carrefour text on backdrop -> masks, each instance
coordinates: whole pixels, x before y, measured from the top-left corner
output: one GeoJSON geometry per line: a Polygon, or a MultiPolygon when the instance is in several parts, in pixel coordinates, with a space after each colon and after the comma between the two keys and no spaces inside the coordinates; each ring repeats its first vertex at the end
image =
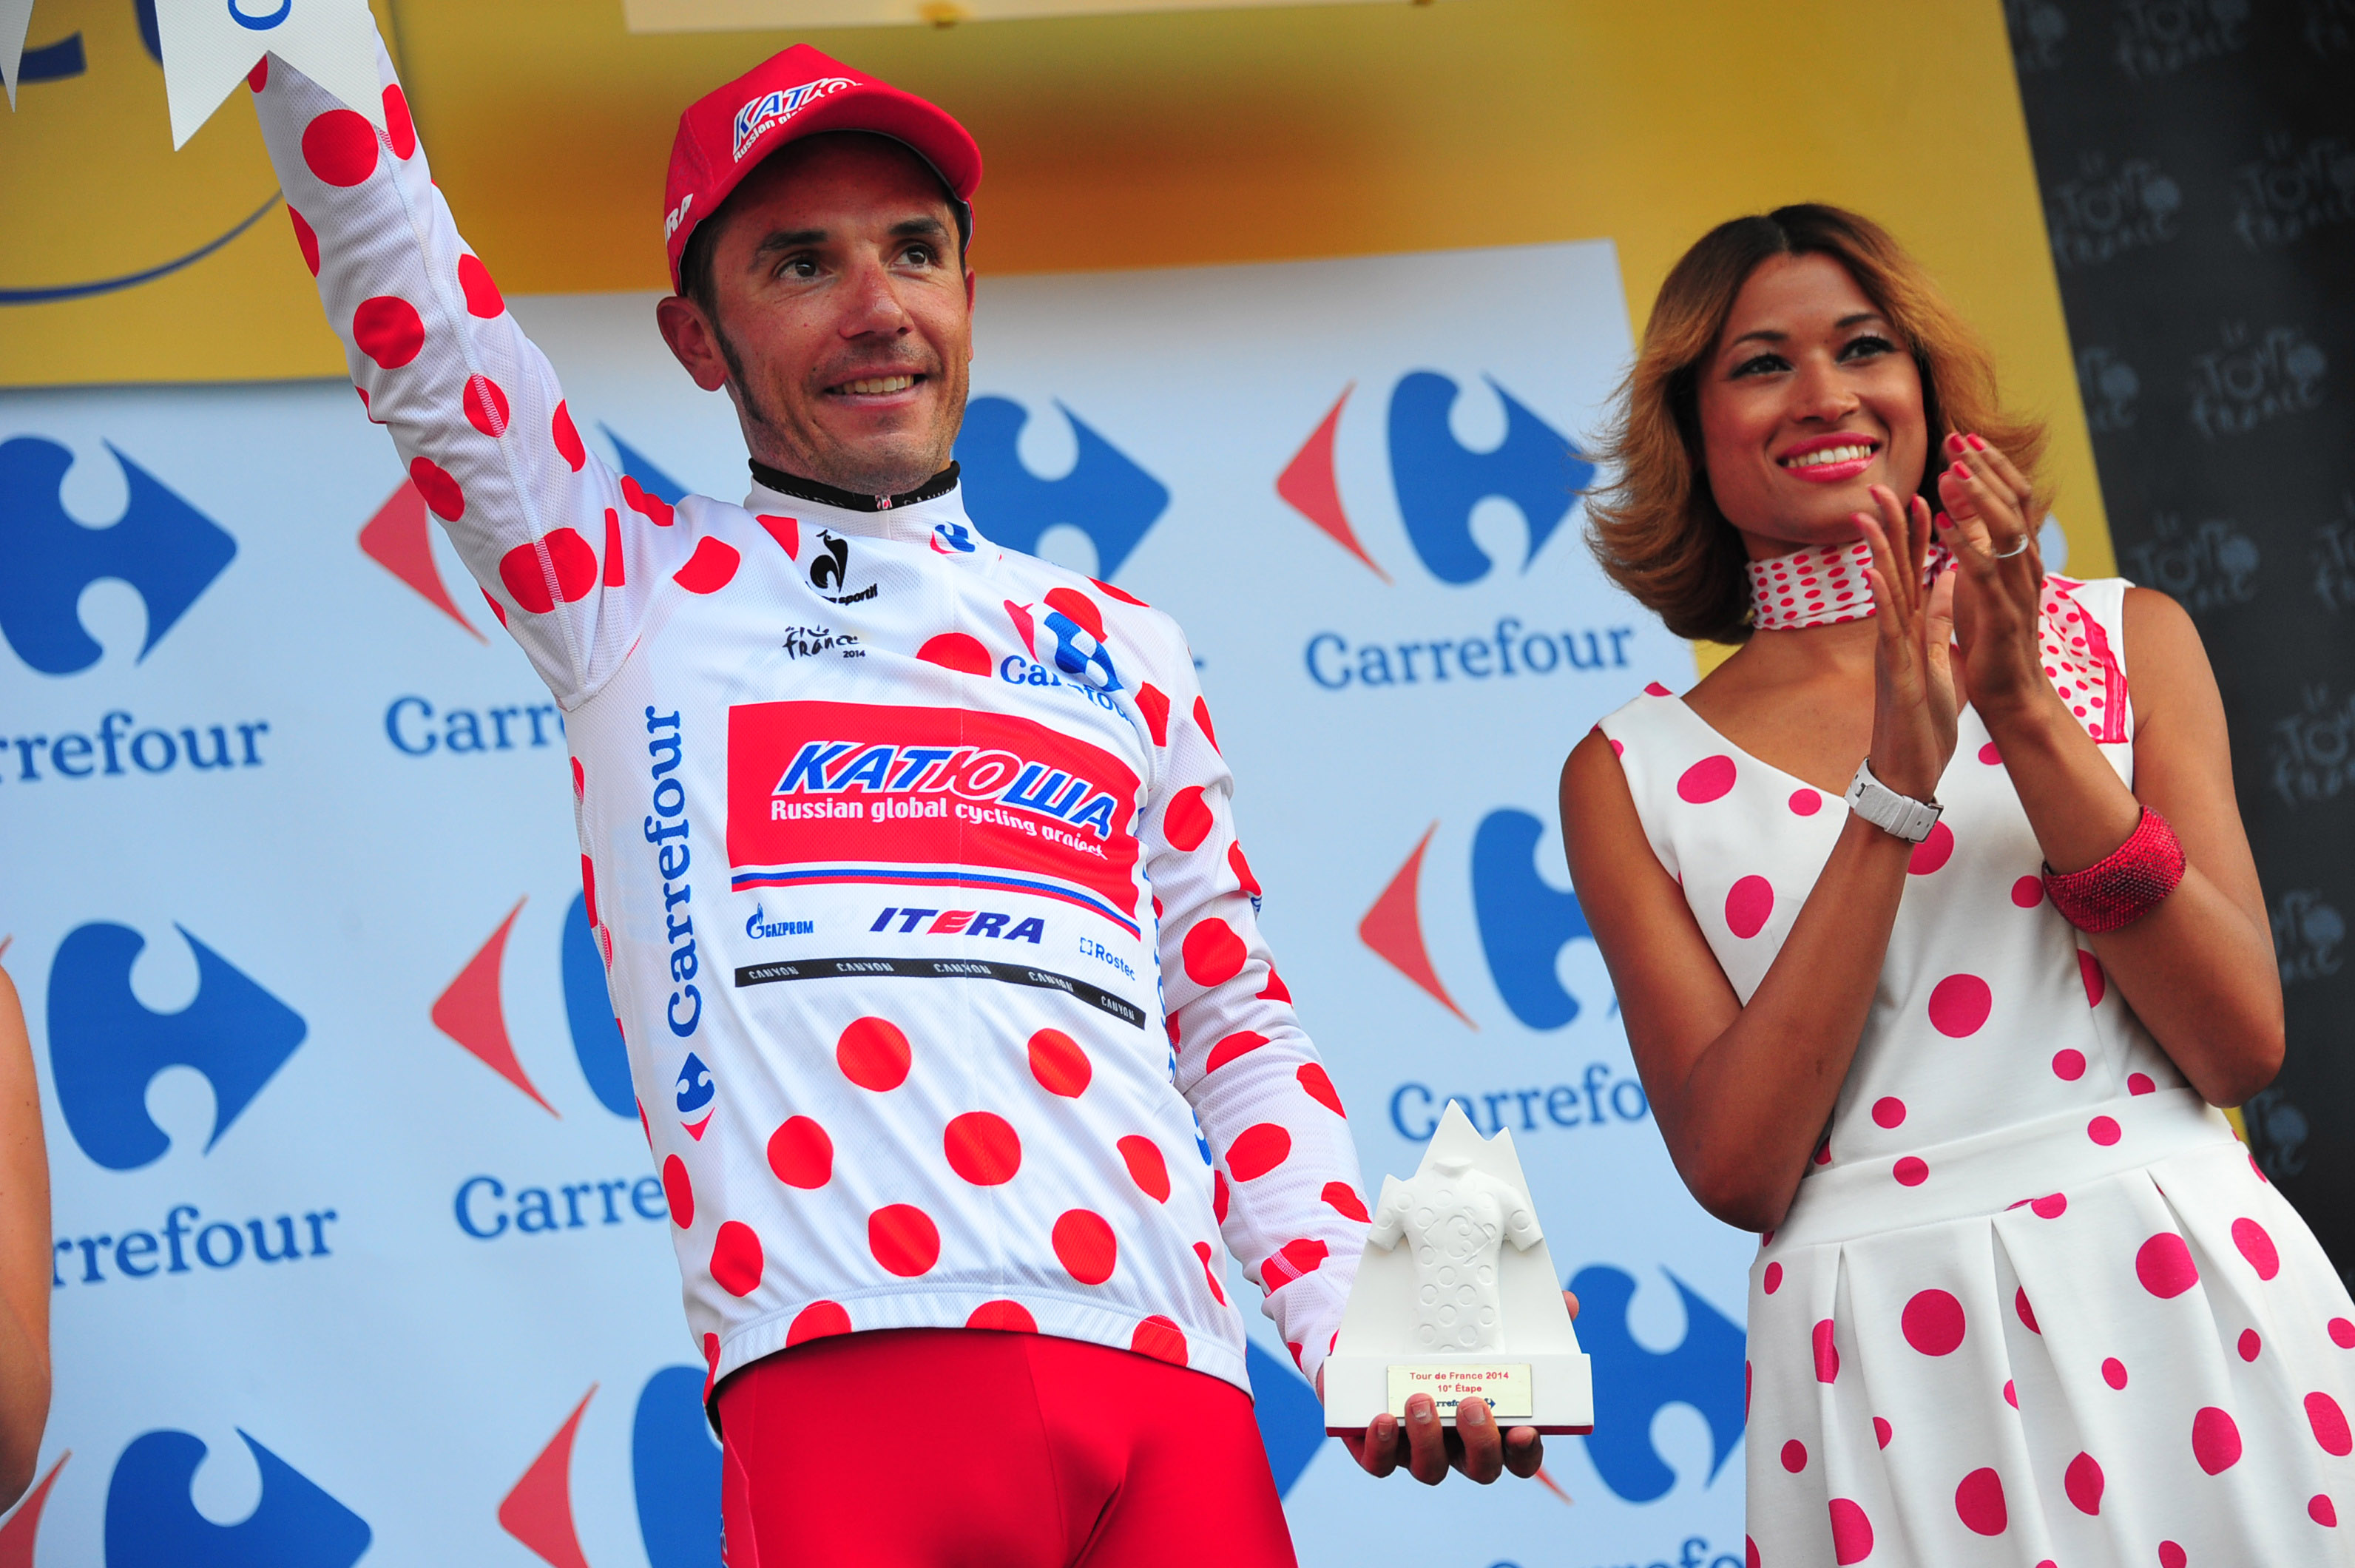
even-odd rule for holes
{"type": "Polygon", "coordinates": [[[1587,671],[1627,667],[1625,641],[1636,635],[1632,626],[1545,633],[1525,631],[1518,618],[1508,616],[1499,619],[1492,635],[1388,644],[1356,644],[1335,632],[1318,632],[1308,640],[1303,655],[1309,676],[1317,686],[1333,691],[1353,685],[1371,687],[1423,683],[1426,667],[1432,682],[1548,675],[1560,670],[1587,671]]]}

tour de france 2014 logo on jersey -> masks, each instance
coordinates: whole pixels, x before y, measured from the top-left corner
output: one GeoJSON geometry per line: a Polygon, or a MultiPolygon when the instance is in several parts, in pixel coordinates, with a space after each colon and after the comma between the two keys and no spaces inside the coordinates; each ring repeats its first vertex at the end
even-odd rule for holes
{"type": "Polygon", "coordinates": [[[753,143],[768,131],[787,122],[809,104],[855,84],[851,79],[840,77],[822,78],[790,89],[773,91],[745,102],[733,119],[732,159],[740,164],[753,143]]]}
{"type": "Polygon", "coordinates": [[[797,625],[787,628],[780,646],[790,660],[832,653],[844,659],[865,657],[865,651],[858,635],[826,626],[797,625]]]}
{"type": "Polygon", "coordinates": [[[858,883],[880,888],[964,887],[1046,897],[1092,912],[1135,938],[1137,841],[1133,825],[1138,781],[1130,765],[1110,752],[1028,719],[959,709],[790,701],[735,706],[730,709],[728,750],[728,848],[734,891],[858,883]]]}

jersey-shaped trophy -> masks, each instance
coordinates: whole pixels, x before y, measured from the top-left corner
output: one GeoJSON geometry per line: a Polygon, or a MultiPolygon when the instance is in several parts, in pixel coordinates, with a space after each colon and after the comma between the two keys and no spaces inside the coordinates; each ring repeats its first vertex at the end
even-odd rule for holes
{"type": "Polygon", "coordinates": [[[1450,1102],[1412,1179],[1386,1177],[1334,1350],[1324,1365],[1326,1423],[1329,1434],[1360,1432],[1383,1410],[1401,1416],[1412,1393],[1430,1393],[1444,1424],[1454,1425],[1456,1404],[1465,1396],[1480,1396],[1502,1426],[1531,1425],[1547,1434],[1593,1431],[1592,1369],[1576,1336],[1508,1129],[1483,1140],[1456,1102],[1450,1102]]]}

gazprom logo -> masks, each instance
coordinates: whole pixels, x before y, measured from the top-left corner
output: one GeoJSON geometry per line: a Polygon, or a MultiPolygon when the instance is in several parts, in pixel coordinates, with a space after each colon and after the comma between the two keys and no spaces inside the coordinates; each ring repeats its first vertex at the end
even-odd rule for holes
{"type": "Polygon", "coordinates": [[[850,78],[832,77],[820,79],[790,89],[774,91],[746,102],[738,112],[734,123],[732,157],[740,163],[751,144],[772,126],[788,121],[808,103],[856,84],[850,78]]]}

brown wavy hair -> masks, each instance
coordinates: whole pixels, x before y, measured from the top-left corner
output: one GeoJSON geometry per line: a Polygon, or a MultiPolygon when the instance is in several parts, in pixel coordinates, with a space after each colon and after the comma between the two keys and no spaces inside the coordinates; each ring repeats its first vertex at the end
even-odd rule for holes
{"type": "Polygon", "coordinates": [[[1586,496],[1590,546],[1606,574],[1686,638],[1738,645],[1751,635],[1746,553],[1740,536],[1720,511],[1709,486],[1698,402],[1700,368],[1714,350],[1742,285],[1760,264],[1774,257],[1827,254],[1841,262],[1909,349],[1919,370],[1931,444],[1920,491],[1935,510],[1939,444],[1950,431],[1977,432],[2005,453],[2037,490],[2030,517],[2041,517],[2046,498],[2037,475],[2048,437],[2041,421],[2007,413],[1998,402],[1992,358],[1975,333],[1945,300],[1924,268],[1882,228],[1860,215],[1826,205],[1800,203],[1721,224],[1689,249],[1667,277],[1650,315],[1636,361],[1617,392],[1598,457],[1612,478],[1586,496]]]}

